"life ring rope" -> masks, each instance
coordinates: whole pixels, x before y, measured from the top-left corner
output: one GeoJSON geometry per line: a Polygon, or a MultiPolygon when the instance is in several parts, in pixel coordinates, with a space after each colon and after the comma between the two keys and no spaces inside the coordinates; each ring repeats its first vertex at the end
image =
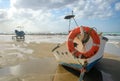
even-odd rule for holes
{"type": "Polygon", "coordinates": [[[73,39],[68,39],[68,41],[73,41],[73,39]]]}
{"type": "Polygon", "coordinates": [[[99,47],[101,45],[93,43],[93,46],[98,46],[99,47]]]}
{"type": "Polygon", "coordinates": [[[67,43],[68,48],[69,52],[70,52],[77,57],[81,56],[82,55],[87,58],[89,58],[93,56],[98,52],[100,44],[100,39],[96,31],[92,28],[84,26],[80,26],[83,28],[83,31],[87,32],[91,37],[93,41],[93,44],[91,48],[89,48],[91,49],[85,52],[81,52],[76,49],[75,50],[74,43],[74,39],[77,35],[81,33],[80,27],[78,27],[74,29],[69,33],[67,43]]]}

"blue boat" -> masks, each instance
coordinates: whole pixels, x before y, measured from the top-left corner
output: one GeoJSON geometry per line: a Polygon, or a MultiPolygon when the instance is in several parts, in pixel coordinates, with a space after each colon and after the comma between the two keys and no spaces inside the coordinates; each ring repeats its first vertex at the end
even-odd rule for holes
{"type": "Polygon", "coordinates": [[[15,35],[17,36],[12,36],[12,39],[14,39],[18,41],[24,41],[25,39],[25,33],[26,32],[22,31],[15,30],[15,35]]]}

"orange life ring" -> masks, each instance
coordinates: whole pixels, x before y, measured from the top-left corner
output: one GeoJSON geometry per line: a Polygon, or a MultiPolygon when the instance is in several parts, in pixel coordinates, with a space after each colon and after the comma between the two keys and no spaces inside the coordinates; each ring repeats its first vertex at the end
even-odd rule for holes
{"type": "Polygon", "coordinates": [[[81,27],[78,27],[74,29],[69,33],[67,43],[68,48],[69,52],[70,52],[76,56],[76,57],[80,57],[78,56],[82,55],[87,58],[89,58],[96,54],[98,52],[100,43],[100,39],[97,33],[93,28],[92,31],[90,27],[88,27],[82,26],[83,30],[84,31],[88,33],[89,32],[91,33],[89,33],[93,41],[93,44],[91,48],[89,48],[91,49],[85,52],[81,52],[76,49],[75,50],[73,39],[74,41],[74,39],[77,35],[81,33],[80,28],[81,27]]]}

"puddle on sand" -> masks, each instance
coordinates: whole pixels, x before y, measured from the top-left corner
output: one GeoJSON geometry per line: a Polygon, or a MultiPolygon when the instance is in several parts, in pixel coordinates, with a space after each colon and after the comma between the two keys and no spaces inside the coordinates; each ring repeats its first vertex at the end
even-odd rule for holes
{"type": "Polygon", "coordinates": [[[2,68],[0,70],[0,81],[52,81],[53,78],[55,74],[57,66],[57,63],[54,58],[42,58],[40,59],[32,59],[28,61],[15,66],[2,68]]]}
{"type": "Polygon", "coordinates": [[[19,46],[17,46],[12,43],[1,43],[0,48],[0,68],[7,67],[8,66],[17,65],[17,64],[27,60],[29,59],[29,56],[30,58],[33,52],[33,50],[31,49],[26,48],[23,46],[22,45],[18,47],[19,46]]]}

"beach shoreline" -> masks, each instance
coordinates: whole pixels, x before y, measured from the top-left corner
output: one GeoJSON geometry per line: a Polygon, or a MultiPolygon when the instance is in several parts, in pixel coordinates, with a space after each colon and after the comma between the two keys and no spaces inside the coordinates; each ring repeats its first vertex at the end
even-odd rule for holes
{"type": "MultiPolygon", "coordinates": [[[[9,61],[8,66],[6,62],[6,66],[2,67],[0,70],[0,81],[2,81],[6,79],[8,79],[8,81],[10,81],[12,77],[12,80],[12,81],[16,81],[16,77],[25,81],[37,81],[35,80],[44,81],[64,81],[77,81],[79,78],[77,76],[66,70],[58,64],[52,53],[52,49],[59,43],[54,43],[42,42],[38,43],[34,42],[25,43],[27,42],[14,42],[16,41],[11,42],[7,42],[1,41],[1,55],[5,55],[4,56],[3,60],[5,57],[10,58],[10,57],[7,56],[11,54],[20,54],[16,56],[18,57],[22,57],[15,60],[10,60],[9,61]],[[4,77],[2,74],[2,73],[5,75],[4,77]],[[4,51],[2,51],[3,49],[4,47],[4,51]],[[52,73],[51,71],[52,69],[52,73]],[[16,62],[13,62],[14,61],[16,62]],[[10,63],[11,62],[13,63],[10,63]],[[31,78],[32,77],[34,78],[31,78]]],[[[101,59],[100,63],[97,64],[97,66],[101,72],[102,71],[105,76],[107,73],[107,79],[108,77],[112,79],[112,81],[118,81],[119,79],[120,78],[116,75],[119,73],[120,73],[119,69],[120,67],[120,57],[112,54],[106,53],[104,53],[103,59],[101,59]],[[114,68],[110,68],[113,67],[114,65],[114,68]]],[[[14,59],[14,57],[12,58],[13,59],[14,59]]]]}

